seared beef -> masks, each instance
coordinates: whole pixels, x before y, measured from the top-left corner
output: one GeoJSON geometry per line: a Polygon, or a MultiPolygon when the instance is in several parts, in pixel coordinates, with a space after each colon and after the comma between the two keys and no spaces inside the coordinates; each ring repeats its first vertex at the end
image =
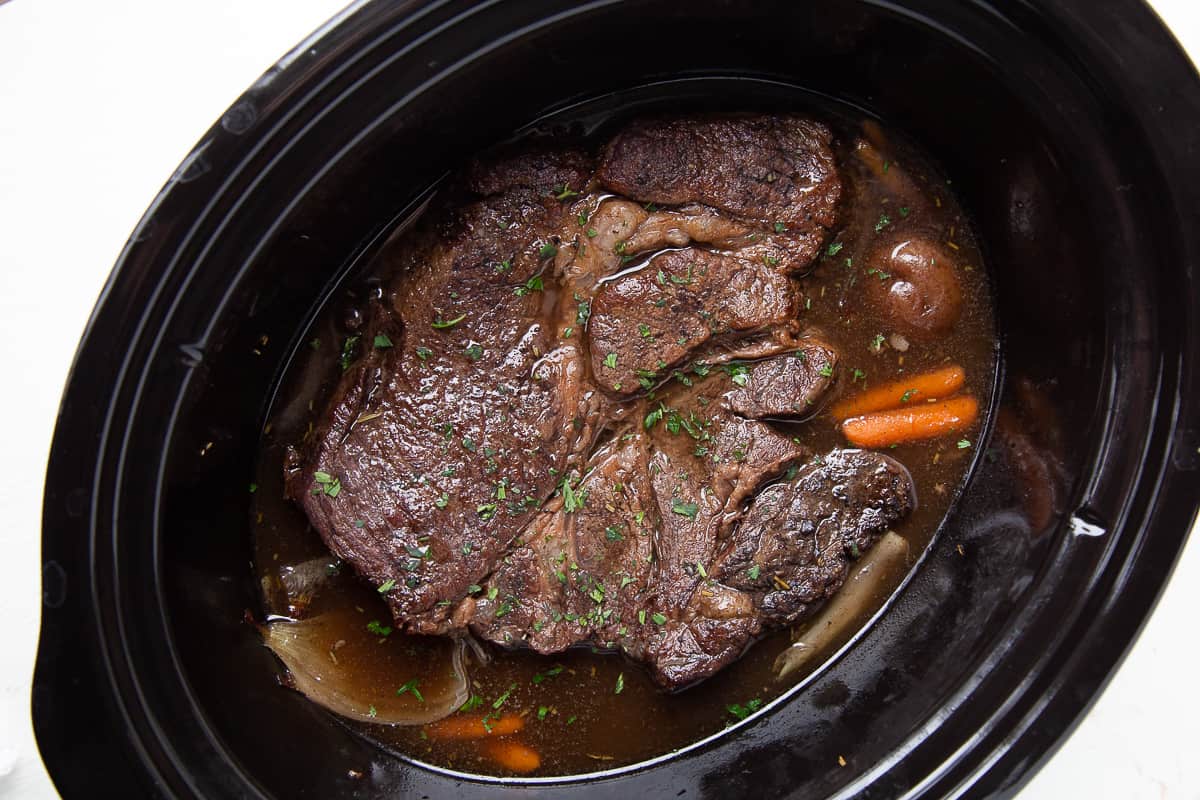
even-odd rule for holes
{"type": "Polygon", "coordinates": [[[777,327],[781,333],[790,329],[799,305],[793,284],[782,274],[758,264],[702,250],[668,251],[651,259],[643,268],[617,277],[603,285],[595,295],[588,332],[592,371],[601,387],[615,394],[629,396],[647,389],[714,337],[743,336],[777,327]]]}
{"type": "Polygon", "coordinates": [[[619,650],[648,663],[663,686],[683,685],[712,672],[737,656],[757,629],[754,607],[713,584],[701,588],[706,571],[752,493],[808,454],[784,434],[766,424],[733,415],[721,399],[732,384],[729,374],[717,372],[691,386],[678,385],[656,400],[642,403],[629,426],[619,430],[588,464],[586,475],[573,489],[570,504],[557,497],[489,581],[456,614],[483,637],[507,645],[524,643],[542,652],[555,652],[577,642],[619,650]],[[737,622],[730,614],[730,604],[747,612],[737,622]]]}
{"type": "Polygon", "coordinates": [[[597,172],[582,151],[527,148],[473,165],[449,196],[461,198],[429,226],[388,250],[396,278],[371,314],[359,348],[313,433],[289,460],[288,489],[332,550],[380,588],[399,626],[411,632],[476,635],[504,645],[554,653],[577,643],[618,650],[647,663],[662,686],[679,688],[729,664],[765,628],[797,620],[844,581],[847,561],[911,508],[911,482],[895,461],[868,453],[836,452],[816,460],[771,419],[806,417],[818,408],[830,385],[837,354],[802,329],[794,273],[810,264],[835,217],[841,188],[824,126],[796,117],[723,117],[633,124],[609,143],[597,172]],[[599,195],[597,184],[630,196],[630,200],[599,195]]]}
{"type": "Polygon", "coordinates": [[[825,125],[801,117],[732,115],[699,120],[694,118],[656,120],[633,123],[616,136],[608,146],[596,175],[605,188],[639,201],[665,205],[701,204],[759,228],[760,235],[772,241],[762,257],[788,271],[804,269],[814,260],[828,230],[835,225],[842,188],[830,143],[833,135],[825,125]]]}
{"type": "Polygon", "coordinates": [[[810,611],[816,604],[832,595],[845,581],[850,561],[872,546],[887,528],[915,508],[916,499],[911,478],[901,464],[882,454],[857,449],[831,452],[803,468],[791,482],[770,486],[756,497],[711,573],[727,586],[752,593],[764,623],[771,625],[790,624],[810,611]]]}
{"type": "Polygon", "coordinates": [[[744,385],[735,388],[727,397],[733,411],[748,418],[807,418],[820,410],[821,402],[832,386],[837,354],[828,346],[818,340],[805,340],[787,357],[758,361],[747,366],[744,385]]]}
{"type": "MultiPolygon", "coordinates": [[[[693,379],[640,406],[636,424],[622,430],[590,461],[568,507],[557,497],[487,583],[455,614],[484,638],[506,645],[525,644],[540,652],[557,652],[575,643],[619,650],[648,664],[660,685],[677,688],[701,679],[738,657],[754,636],[768,628],[797,620],[844,583],[848,561],[871,546],[884,530],[912,510],[914,492],[906,471],[890,458],[861,451],[835,451],[799,469],[791,481],[759,489],[810,454],[772,426],[737,416],[728,407],[732,397],[752,398],[753,379],[742,387],[732,379],[745,374],[716,372],[705,380],[693,379]]],[[[796,358],[790,353],[760,364],[782,375],[796,358]]],[[[811,343],[808,351],[826,350],[811,343]]]]}
{"type": "Polygon", "coordinates": [[[516,188],[488,185],[494,196],[465,206],[416,247],[404,251],[388,308],[377,308],[375,325],[363,343],[367,353],[343,378],[314,437],[317,444],[289,475],[289,492],[302,506],[333,552],[379,586],[397,618],[411,629],[434,633],[444,628],[447,609],[487,574],[552,490],[572,451],[587,446],[591,431],[581,421],[592,417],[591,390],[585,382],[577,340],[559,340],[545,322],[546,292],[528,289],[550,267],[552,245],[566,212],[545,188],[525,188],[525,183],[578,183],[588,171],[572,165],[552,175],[540,167],[524,174],[508,165],[499,170],[516,188]]]}

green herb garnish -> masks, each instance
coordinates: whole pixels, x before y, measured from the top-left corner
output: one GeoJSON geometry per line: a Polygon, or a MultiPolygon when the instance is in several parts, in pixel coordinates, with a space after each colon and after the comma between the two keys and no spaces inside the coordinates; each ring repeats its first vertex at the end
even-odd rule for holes
{"type": "Polygon", "coordinates": [[[361,337],[356,335],[344,338],[342,350],[339,360],[339,363],[343,372],[347,370],[355,357],[356,346],[361,337]]]}
{"type": "Polygon", "coordinates": [[[406,692],[412,692],[414,697],[421,703],[425,703],[425,698],[421,696],[421,691],[415,686],[418,685],[418,681],[414,678],[396,690],[397,697],[406,692]]]}
{"type": "Polygon", "coordinates": [[[681,515],[686,516],[690,519],[695,519],[699,509],[696,503],[682,501],[678,498],[673,498],[671,508],[672,512],[681,515]]]}
{"type": "Polygon", "coordinates": [[[744,705],[740,704],[734,704],[727,706],[727,711],[738,720],[744,720],[751,714],[759,709],[763,704],[761,699],[756,698],[746,702],[744,705]]]}
{"type": "Polygon", "coordinates": [[[458,316],[448,320],[443,320],[440,315],[431,324],[434,329],[448,329],[453,327],[466,318],[467,314],[463,313],[458,316]]]}

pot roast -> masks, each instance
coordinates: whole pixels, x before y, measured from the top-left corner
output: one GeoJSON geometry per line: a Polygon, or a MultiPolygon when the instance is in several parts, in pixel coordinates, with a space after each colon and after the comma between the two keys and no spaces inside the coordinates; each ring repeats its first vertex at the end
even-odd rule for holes
{"type": "Polygon", "coordinates": [[[638,121],[619,131],[599,152],[537,142],[475,162],[446,193],[443,207],[393,255],[391,283],[371,309],[357,351],[307,442],[289,453],[286,486],[333,553],[378,587],[400,628],[414,633],[474,637],[551,654],[579,644],[621,652],[645,664],[661,687],[677,688],[702,680],[736,659],[758,635],[807,617],[845,582],[851,563],[916,504],[911,477],[897,461],[876,452],[848,449],[814,453],[796,442],[777,421],[802,421],[822,409],[840,354],[800,321],[801,282],[839,222],[843,188],[825,125],[799,116],[729,116],[638,121]]]}

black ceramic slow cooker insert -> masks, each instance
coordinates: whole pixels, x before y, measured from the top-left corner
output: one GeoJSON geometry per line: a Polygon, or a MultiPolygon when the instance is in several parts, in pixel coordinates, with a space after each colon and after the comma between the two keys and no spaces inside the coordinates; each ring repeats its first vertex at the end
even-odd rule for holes
{"type": "Polygon", "coordinates": [[[1200,472],[1199,300],[1194,265],[1200,261],[1200,80],[1149,8],[1131,0],[1034,2],[641,0],[357,3],[273,68],[206,134],[133,232],[87,329],[64,400],[50,460],[44,513],[44,616],[33,695],[34,724],[44,760],[63,796],[260,797],[537,797],[724,796],[871,797],[1010,796],[1051,752],[1109,677],[1154,604],[1196,514],[1200,472]],[[997,296],[1002,359],[995,421],[963,497],[885,613],[801,686],[738,726],[676,755],[599,776],[528,781],[447,775],[384,752],[275,680],[280,668],[243,615],[258,608],[246,493],[267,408],[303,332],[356,262],[451,168],[540,118],[587,106],[622,113],[687,110],[807,108],[824,100],[875,114],[938,158],[976,224],[997,296]]]}

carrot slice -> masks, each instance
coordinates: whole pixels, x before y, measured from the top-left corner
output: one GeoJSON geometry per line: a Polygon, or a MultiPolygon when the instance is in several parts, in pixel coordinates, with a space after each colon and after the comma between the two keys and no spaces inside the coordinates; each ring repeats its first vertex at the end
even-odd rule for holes
{"type": "Polygon", "coordinates": [[[897,444],[931,438],[955,431],[960,431],[973,423],[978,417],[978,403],[972,396],[960,396],[938,402],[877,412],[847,419],[842,424],[843,433],[850,442],[860,447],[881,448],[897,444]]]}
{"type": "Polygon", "coordinates": [[[485,727],[483,717],[474,715],[468,716],[459,714],[426,726],[426,732],[432,739],[457,740],[465,740],[480,739],[493,736],[503,736],[518,732],[524,728],[524,719],[518,715],[510,714],[494,719],[489,719],[485,727]]]}
{"type": "Polygon", "coordinates": [[[882,410],[907,406],[933,399],[943,398],[959,390],[965,384],[965,373],[962,367],[953,365],[947,367],[890,382],[862,392],[836,404],[831,409],[834,416],[843,419],[882,410]]]}
{"type": "Polygon", "coordinates": [[[540,765],[540,756],[535,750],[521,743],[513,741],[496,741],[487,743],[485,750],[486,755],[502,767],[510,771],[520,773],[527,773],[536,770],[540,765]]]}

